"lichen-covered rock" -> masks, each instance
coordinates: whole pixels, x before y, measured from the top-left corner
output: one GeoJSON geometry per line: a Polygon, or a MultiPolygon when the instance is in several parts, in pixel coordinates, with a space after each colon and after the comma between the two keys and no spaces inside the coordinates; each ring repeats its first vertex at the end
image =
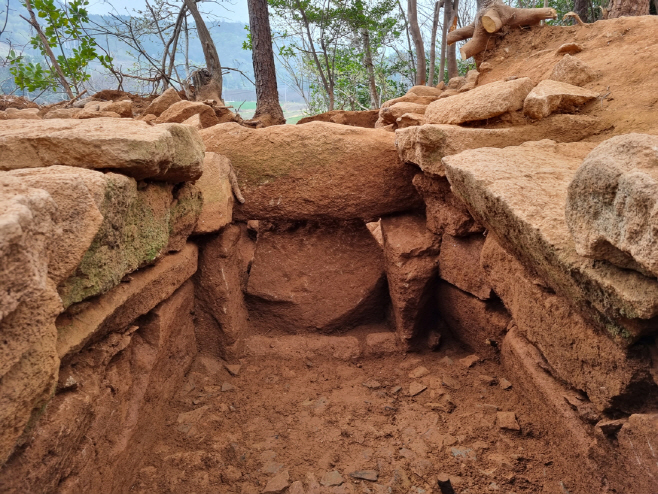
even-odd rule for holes
{"type": "Polygon", "coordinates": [[[540,119],[548,116],[556,111],[569,112],[573,112],[579,107],[596,98],[598,94],[592,91],[573,85],[562,82],[550,80],[543,80],[529,93],[525,100],[523,107],[524,114],[534,119],[540,119]]]}
{"type": "Polygon", "coordinates": [[[637,340],[642,334],[655,328],[658,311],[658,281],[632,271],[584,258],[577,253],[567,226],[564,213],[568,186],[584,158],[595,145],[590,143],[557,144],[552,141],[540,141],[502,149],[486,148],[467,151],[443,159],[453,192],[464,201],[477,221],[496,234],[504,248],[530,269],[538,273],[552,289],[569,300],[600,327],[623,345],[628,345],[637,340]]]}
{"type": "Polygon", "coordinates": [[[83,168],[116,171],[140,179],[150,178],[174,183],[198,179],[201,175],[204,149],[197,130],[187,126],[176,124],[151,126],[144,122],[130,119],[100,118],[91,120],[59,119],[33,121],[27,120],[9,120],[0,122],[0,170],[43,167],[55,165],[64,165],[83,168]]]}
{"type": "Polygon", "coordinates": [[[203,176],[195,183],[202,193],[202,208],[194,230],[194,234],[208,233],[217,231],[232,221],[234,199],[229,177],[231,166],[229,159],[217,153],[208,152],[205,156],[203,176]]]}
{"type": "Polygon", "coordinates": [[[413,338],[419,335],[420,329],[426,325],[431,306],[434,284],[437,274],[441,238],[427,229],[424,217],[411,215],[400,215],[382,218],[381,224],[386,272],[398,339],[409,344],[413,338]]]}
{"type": "Polygon", "coordinates": [[[399,162],[394,143],[395,135],[382,130],[345,126],[322,122],[312,122],[303,125],[287,126],[273,126],[262,129],[250,129],[235,123],[223,124],[201,131],[207,150],[227,157],[235,169],[241,190],[246,200],[244,204],[235,206],[233,211],[234,219],[243,220],[261,219],[278,220],[339,219],[370,219],[397,212],[412,210],[423,205],[411,182],[414,172],[412,168],[399,162]]]}
{"type": "Polygon", "coordinates": [[[483,85],[464,93],[457,94],[448,98],[440,99],[430,104],[425,112],[427,123],[446,124],[460,124],[465,122],[482,120],[495,117],[505,113],[520,110],[523,106],[523,102],[534,86],[532,80],[526,77],[508,81],[500,81],[483,85]]]}
{"type": "Polygon", "coordinates": [[[427,124],[416,127],[396,130],[396,145],[401,161],[418,165],[426,174],[442,177],[446,175],[441,159],[445,156],[457,154],[465,150],[483,147],[503,147],[522,144],[522,142],[549,139],[559,142],[571,142],[578,141],[603,130],[603,125],[598,118],[582,115],[556,114],[531,124],[497,129],[485,129],[453,125],[427,124]]]}
{"type": "Polygon", "coordinates": [[[594,79],[596,76],[596,72],[584,62],[573,56],[566,54],[554,67],[548,79],[578,86],[583,86],[594,79]]]}
{"type": "Polygon", "coordinates": [[[286,333],[322,332],[326,333],[345,330],[363,323],[382,319],[385,294],[384,263],[381,248],[363,223],[339,225],[309,225],[292,230],[259,232],[255,255],[248,282],[247,293],[251,327],[269,331],[273,330],[286,333]]]}
{"type": "Polygon", "coordinates": [[[589,258],[606,260],[620,267],[637,270],[650,277],[658,278],[658,167],[658,137],[644,134],[629,134],[614,137],[597,146],[585,159],[569,185],[566,206],[566,219],[578,253],[589,258]]]}
{"type": "Polygon", "coordinates": [[[121,281],[124,275],[154,261],[165,251],[169,241],[170,227],[170,207],[172,203],[172,186],[164,183],[152,183],[138,186],[136,180],[118,174],[106,173],[102,202],[98,206],[103,218],[100,228],[73,274],[59,285],[59,292],[65,307],[89,297],[106,292],[121,281]]]}
{"type": "Polygon", "coordinates": [[[203,197],[202,192],[197,183],[186,182],[183,186],[174,191],[173,201],[171,205],[169,221],[169,240],[166,249],[168,252],[181,250],[185,245],[189,236],[194,232],[203,207],[203,197]]]}

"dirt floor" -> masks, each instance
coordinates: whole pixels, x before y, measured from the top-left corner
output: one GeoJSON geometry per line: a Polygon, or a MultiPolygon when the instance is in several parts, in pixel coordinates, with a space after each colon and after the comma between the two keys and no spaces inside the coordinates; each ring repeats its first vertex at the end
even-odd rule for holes
{"type": "Polygon", "coordinates": [[[579,489],[569,491],[579,473],[559,468],[553,451],[528,403],[505,378],[501,365],[493,361],[480,361],[470,353],[452,344],[434,353],[400,355],[349,362],[327,359],[246,358],[233,368],[206,357],[198,357],[177,397],[165,411],[167,422],[149,456],[145,458],[131,492],[259,494],[263,492],[320,493],[438,493],[437,479],[450,480],[458,494],[490,493],[585,492],[579,489]],[[286,484],[301,480],[304,490],[276,491],[276,481],[286,484]],[[352,478],[351,472],[359,472],[373,480],[352,478]]]}

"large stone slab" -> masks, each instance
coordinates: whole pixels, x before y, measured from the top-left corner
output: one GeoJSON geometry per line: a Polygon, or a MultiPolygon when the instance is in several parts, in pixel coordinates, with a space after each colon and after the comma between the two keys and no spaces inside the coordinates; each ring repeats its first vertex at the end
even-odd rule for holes
{"type": "Polygon", "coordinates": [[[578,255],[565,221],[564,214],[568,187],[583,159],[595,145],[587,143],[557,144],[552,141],[540,141],[502,149],[486,148],[468,151],[443,159],[452,189],[467,205],[474,218],[496,234],[502,245],[525,265],[536,272],[557,292],[568,299],[621,344],[630,345],[642,334],[655,328],[658,311],[658,282],[635,272],[621,269],[607,263],[596,262],[578,255]]]}
{"type": "Polygon", "coordinates": [[[502,300],[514,319],[520,332],[539,349],[549,365],[555,377],[584,392],[599,410],[620,410],[630,413],[658,403],[658,387],[651,375],[651,358],[645,345],[636,345],[628,350],[621,349],[602,331],[590,323],[561,296],[556,294],[548,287],[525,269],[522,264],[504,250],[490,232],[482,249],[481,262],[488,281],[502,300]]]}
{"type": "Polygon", "coordinates": [[[254,258],[255,242],[251,237],[245,224],[229,224],[217,234],[212,234],[200,239],[199,268],[195,276],[196,292],[195,308],[196,314],[195,331],[200,353],[220,355],[226,358],[240,351],[241,340],[247,335],[249,316],[244,296],[249,276],[249,269],[254,258]]]}
{"type": "Polygon", "coordinates": [[[427,319],[432,307],[432,298],[437,276],[441,237],[427,230],[425,217],[412,215],[400,215],[382,218],[381,222],[386,272],[398,339],[406,343],[419,336],[422,329],[427,327],[427,319]]]}
{"type": "Polygon", "coordinates": [[[0,170],[5,170],[63,165],[92,169],[113,170],[138,179],[150,178],[174,183],[190,180],[195,180],[201,176],[204,148],[197,130],[187,126],[176,124],[150,126],[145,122],[129,119],[100,118],[88,120],[62,119],[42,120],[9,120],[0,122],[0,170]]]}
{"type": "Polygon", "coordinates": [[[464,93],[457,94],[448,98],[443,98],[431,103],[425,112],[425,116],[428,123],[443,124],[459,124],[472,121],[484,120],[523,108],[523,102],[532,89],[534,85],[530,78],[525,77],[508,81],[499,81],[483,85],[464,93]]]}
{"type": "Polygon", "coordinates": [[[120,284],[90,303],[83,302],[78,306],[74,306],[57,318],[57,352],[61,360],[69,360],[86,345],[92,341],[98,340],[111,332],[124,329],[138,317],[148,312],[161,302],[166,299],[180,286],[197,271],[198,248],[189,242],[180,252],[163,257],[155,265],[133,273],[129,282],[120,284]]]}
{"type": "Polygon", "coordinates": [[[260,231],[247,288],[248,304],[251,325],[258,331],[279,333],[330,332],[343,331],[366,322],[383,319],[386,300],[384,262],[381,248],[363,223],[319,226],[309,225],[289,231],[260,231]]]}
{"type": "Polygon", "coordinates": [[[528,141],[550,139],[560,142],[572,142],[579,141],[602,130],[604,126],[599,119],[585,115],[556,114],[530,124],[506,128],[487,129],[454,125],[428,124],[396,130],[396,145],[401,161],[417,165],[428,175],[441,177],[445,176],[445,170],[441,159],[445,156],[456,154],[466,150],[482,147],[502,147],[518,145],[528,141]]]}
{"type": "Polygon", "coordinates": [[[442,238],[441,251],[439,258],[439,276],[458,288],[475,296],[481,300],[488,300],[491,296],[491,287],[486,280],[485,274],[480,265],[480,257],[485,240],[484,236],[480,234],[475,234],[464,237],[456,237],[445,233],[442,238]]]}
{"type": "Polygon", "coordinates": [[[144,457],[157,439],[153,432],[164,425],[163,407],[172,400],[179,390],[196,354],[193,320],[194,285],[188,281],[129,330],[111,334],[74,358],[71,362],[62,366],[57,393],[26,436],[23,446],[0,471],[0,484],[6,493],[37,492],[53,492],[72,493],[85,492],[104,493],[129,491],[144,457]]]}
{"type": "Polygon", "coordinates": [[[436,306],[441,317],[445,322],[454,336],[477,352],[481,356],[493,358],[498,355],[499,349],[506,332],[510,317],[500,301],[483,301],[444,281],[440,281],[436,291],[436,306]]]}
{"type": "Polygon", "coordinates": [[[198,220],[194,229],[194,234],[208,233],[217,231],[232,221],[234,199],[229,178],[231,164],[229,159],[217,153],[209,152],[205,154],[203,175],[196,181],[196,185],[201,191],[203,204],[198,220]]]}
{"type": "Polygon", "coordinates": [[[395,134],[381,130],[338,125],[322,122],[312,122],[303,125],[289,126],[273,126],[262,129],[250,129],[233,123],[223,124],[201,131],[207,150],[226,156],[234,166],[246,203],[234,207],[234,220],[266,219],[279,220],[376,218],[385,215],[421,207],[422,203],[411,182],[415,171],[398,161],[394,144],[395,134]]]}
{"type": "Polygon", "coordinates": [[[524,114],[534,119],[540,119],[548,116],[556,111],[569,112],[573,112],[586,103],[594,99],[599,95],[596,92],[563,82],[551,80],[543,80],[529,93],[524,102],[523,108],[524,114]]]}
{"type": "Polygon", "coordinates": [[[658,277],[658,171],[658,137],[644,134],[628,134],[614,137],[597,146],[587,157],[577,171],[568,189],[566,205],[566,220],[578,253],[589,258],[606,260],[620,267],[637,270],[653,278],[658,277]]]}

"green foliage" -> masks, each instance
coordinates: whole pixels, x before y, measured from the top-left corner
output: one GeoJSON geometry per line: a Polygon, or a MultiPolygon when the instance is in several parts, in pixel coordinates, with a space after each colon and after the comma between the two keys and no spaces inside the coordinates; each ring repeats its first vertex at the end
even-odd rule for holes
{"type": "MultiPolygon", "coordinates": [[[[51,0],[33,0],[32,5],[37,17],[46,22],[43,31],[52,52],[60,51],[56,58],[66,80],[79,93],[79,84],[89,80],[88,65],[95,60],[103,66],[109,68],[112,62],[112,57],[98,53],[96,41],[84,32],[83,25],[89,22],[87,9],[89,0],[73,0],[60,8],[51,0]],[[73,47],[65,50],[65,45],[73,47]]],[[[11,66],[10,71],[18,88],[31,90],[51,90],[56,91],[60,84],[59,75],[48,59],[46,50],[40,37],[36,35],[30,38],[30,45],[44,56],[46,65],[29,61],[24,55],[18,55],[12,50],[7,58],[11,66]]]]}
{"type": "MultiPolygon", "coordinates": [[[[575,21],[567,19],[566,22],[562,20],[566,13],[573,11],[574,5],[574,0],[548,0],[548,7],[554,8],[557,12],[558,16],[557,20],[546,22],[550,25],[571,25],[575,21]]],[[[587,18],[581,19],[585,22],[594,22],[602,17],[601,7],[606,8],[610,0],[589,0],[588,11],[587,18]]],[[[516,0],[515,6],[521,8],[538,8],[543,7],[543,0],[516,0]]]]}

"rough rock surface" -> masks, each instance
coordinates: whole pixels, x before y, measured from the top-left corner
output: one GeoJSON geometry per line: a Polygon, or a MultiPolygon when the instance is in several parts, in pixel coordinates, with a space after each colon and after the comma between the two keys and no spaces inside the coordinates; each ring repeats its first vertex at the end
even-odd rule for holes
{"type": "Polygon", "coordinates": [[[599,410],[622,408],[626,413],[658,402],[658,387],[650,375],[651,362],[646,350],[639,347],[626,351],[619,347],[605,334],[586,320],[562,297],[555,294],[539,280],[528,273],[522,265],[499,245],[491,233],[487,238],[482,253],[481,261],[487,279],[512,315],[521,333],[538,348],[546,359],[555,377],[584,392],[599,410]]]}
{"type": "Polygon", "coordinates": [[[356,337],[350,336],[299,335],[292,335],[272,337],[258,335],[245,337],[244,354],[262,357],[275,357],[283,359],[329,357],[339,360],[352,360],[362,355],[359,341],[356,337]]]}
{"type": "Polygon", "coordinates": [[[485,229],[473,219],[463,202],[451,192],[449,182],[443,177],[439,178],[429,177],[422,173],[417,173],[413,179],[413,183],[425,202],[426,206],[426,219],[427,229],[438,235],[447,234],[460,237],[475,233],[481,232],[485,229]]]}
{"type": "Polygon", "coordinates": [[[205,154],[203,175],[197,181],[195,185],[201,190],[203,202],[201,212],[194,230],[194,234],[207,233],[217,231],[232,221],[234,199],[229,178],[231,164],[228,158],[216,153],[209,152],[205,154]]]}
{"type": "Polygon", "coordinates": [[[658,282],[635,272],[583,258],[577,254],[566,224],[564,213],[568,187],[583,159],[595,145],[588,143],[557,144],[552,141],[540,141],[502,149],[485,148],[468,151],[443,159],[452,189],[468,206],[475,219],[495,233],[502,246],[528,267],[534,270],[557,292],[570,300],[622,344],[631,344],[644,332],[655,326],[651,319],[658,315],[658,282]]]}
{"type": "Polygon", "coordinates": [[[398,129],[414,126],[419,126],[425,124],[425,119],[423,115],[415,113],[405,113],[395,121],[398,129]]]}
{"type": "Polygon", "coordinates": [[[71,118],[76,118],[76,115],[83,110],[76,108],[59,108],[50,111],[44,115],[43,119],[53,119],[62,118],[66,119],[71,118]]]}
{"type": "Polygon", "coordinates": [[[455,237],[445,233],[442,238],[441,251],[439,258],[439,276],[444,280],[473,295],[482,300],[490,299],[491,295],[491,288],[486,280],[484,272],[480,266],[480,255],[486,238],[479,234],[470,235],[465,237],[455,237]]]}
{"type": "Polygon", "coordinates": [[[58,289],[65,307],[89,297],[103,293],[119,283],[124,275],[155,260],[164,253],[169,242],[172,195],[172,185],[160,183],[150,183],[140,188],[134,179],[113,173],[101,174],[103,182],[97,189],[103,193],[96,195],[98,209],[103,217],[103,221],[90,246],[86,251],[74,273],[59,285],[58,289]]]}
{"type": "Polygon", "coordinates": [[[586,158],[576,173],[568,189],[566,205],[566,220],[579,254],[594,259],[603,259],[623,268],[634,269],[654,278],[658,277],[658,174],[658,137],[644,134],[627,134],[614,137],[597,146],[586,158]]]}
{"type": "Polygon", "coordinates": [[[69,364],[62,367],[60,377],[61,392],[56,394],[27,436],[24,450],[9,462],[0,473],[0,484],[6,492],[93,492],[104,493],[129,491],[131,482],[155,439],[154,430],[164,425],[161,408],[173,399],[196,354],[192,316],[194,287],[190,281],[141,320],[139,326],[133,326],[125,332],[113,333],[87,351],[81,353],[69,364]]]}
{"type": "Polygon", "coordinates": [[[442,239],[427,229],[425,217],[409,215],[400,215],[382,218],[381,227],[384,243],[384,252],[386,272],[398,338],[407,344],[418,335],[421,329],[425,327],[431,307],[431,301],[436,280],[438,265],[438,258],[442,239]]]}
{"type": "Polygon", "coordinates": [[[156,116],[160,116],[164,111],[177,102],[182,101],[177,91],[173,88],[169,88],[150,103],[148,107],[144,110],[143,115],[152,114],[156,116]]]}
{"type": "Polygon", "coordinates": [[[345,125],[368,128],[374,128],[376,122],[379,117],[379,110],[356,111],[334,110],[300,119],[297,123],[298,125],[316,121],[328,122],[345,125]]]}
{"type": "Polygon", "coordinates": [[[202,102],[193,102],[184,100],[173,104],[160,115],[156,121],[158,123],[181,123],[195,115],[199,115],[199,120],[204,129],[220,123],[212,107],[202,102]]]}
{"type": "Polygon", "coordinates": [[[210,235],[200,243],[199,268],[195,276],[196,292],[195,310],[196,314],[195,330],[200,353],[221,355],[233,352],[233,347],[238,344],[234,351],[239,351],[239,340],[247,334],[248,315],[243,293],[246,289],[249,269],[253,260],[254,252],[254,243],[248,236],[246,224],[230,224],[217,234],[210,235]]]}
{"type": "Polygon", "coordinates": [[[379,120],[385,124],[390,124],[395,123],[397,119],[408,113],[413,113],[423,115],[427,109],[427,105],[408,102],[399,102],[387,107],[380,108],[379,120]]]}
{"type": "Polygon", "coordinates": [[[431,102],[436,101],[437,97],[435,96],[419,96],[414,93],[407,93],[406,95],[386,101],[387,102],[382,103],[380,110],[383,108],[389,107],[397,103],[403,102],[419,104],[420,105],[429,105],[431,102]]]}
{"type": "Polygon", "coordinates": [[[482,120],[495,117],[505,113],[520,110],[523,106],[523,102],[532,89],[534,84],[530,78],[520,78],[509,81],[500,81],[480,86],[470,91],[436,101],[430,104],[425,112],[425,116],[428,123],[445,124],[458,124],[466,122],[482,120]]]}
{"type": "Polygon", "coordinates": [[[0,170],[5,170],[62,165],[92,169],[113,170],[140,179],[149,178],[171,182],[195,180],[201,176],[204,147],[197,131],[189,126],[174,124],[150,126],[144,122],[128,119],[100,119],[91,120],[57,119],[38,121],[0,121],[0,170]]]}
{"type": "Polygon", "coordinates": [[[24,120],[41,120],[41,118],[38,114],[39,110],[35,108],[18,109],[14,108],[9,108],[5,111],[6,119],[11,120],[24,120]]]}
{"type": "Polygon", "coordinates": [[[540,119],[546,117],[555,112],[573,112],[579,107],[596,98],[599,95],[593,91],[581,88],[577,86],[562,82],[551,80],[543,80],[536,86],[532,90],[525,99],[523,107],[524,114],[534,119],[540,119]]]}
{"type": "Polygon", "coordinates": [[[194,232],[203,207],[203,198],[201,189],[195,183],[187,182],[178,188],[174,190],[173,201],[170,208],[169,221],[169,237],[165,252],[175,252],[181,250],[185,245],[189,236],[194,232]]]}
{"type": "Polygon", "coordinates": [[[658,487],[658,465],[655,460],[656,456],[656,446],[658,435],[658,414],[653,413],[635,414],[630,416],[617,435],[620,452],[620,456],[628,467],[619,469],[617,475],[619,483],[629,492],[635,491],[640,492],[654,492],[658,487]]]}
{"type": "Polygon", "coordinates": [[[263,219],[279,220],[376,218],[391,213],[412,210],[423,204],[411,183],[414,170],[398,161],[393,134],[378,129],[366,129],[321,122],[312,122],[304,125],[286,126],[274,126],[263,129],[250,129],[234,123],[220,125],[200,132],[208,150],[224,155],[231,161],[238,177],[239,185],[246,200],[245,204],[234,206],[234,219],[242,220],[263,219]]]}
{"type": "Polygon", "coordinates": [[[444,281],[440,281],[436,293],[436,306],[441,317],[445,322],[454,336],[477,352],[480,356],[495,357],[501,344],[511,317],[499,301],[483,301],[467,293],[444,281]]]}
{"type": "Polygon", "coordinates": [[[522,144],[527,141],[550,139],[560,142],[568,142],[579,141],[604,129],[602,123],[594,117],[582,115],[557,114],[527,125],[516,126],[508,128],[485,129],[452,125],[429,124],[403,129],[396,130],[396,145],[401,161],[418,165],[427,175],[445,176],[445,170],[441,161],[442,157],[460,153],[465,150],[483,147],[503,147],[522,144]]]}
{"type": "Polygon", "coordinates": [[[586,63],[573,56],[566,54],[554,67],[549,77],[549,79],[577,86],[583,86],[595,79],[596,75],[595,71],[589,67],[586,63]]]}
{"type": "Polygon", "coordinates": [[[327,332],[344,331],[359,324],[384,318],[382,308],[385,304],[385,280],[382,250],[363,223],[340,225],[310,225],[289,231],[269,231],[259,233],[254,260],[250,273],[247,292],[251,325],[262,332],[276,331],[280,333],[327,332]]]}
{"type": "Polygon", "coordinates": [[[60,358],[65,361],[69,360],[91,341],[98,341],[109,333],[122,330],[141,315],[145,314],[168,297],[197,271],[198,248],[189,242],[180,252],[163,257],[154,266],[135,272],[128,283],[122,283],[96,299],[94,303],[83,302],[76,306],[70,307],[68,311],[59,316],[56,323],[58,332],[57,351],[60,358]]]}
{"type": "Polygon", "coordinates": [[[407,94],[414,94],[418,96],[423,96],[436,97],[440,96],[442,90],[437,88],[433,86],[412,86],[407,92],[407,94]]]}

